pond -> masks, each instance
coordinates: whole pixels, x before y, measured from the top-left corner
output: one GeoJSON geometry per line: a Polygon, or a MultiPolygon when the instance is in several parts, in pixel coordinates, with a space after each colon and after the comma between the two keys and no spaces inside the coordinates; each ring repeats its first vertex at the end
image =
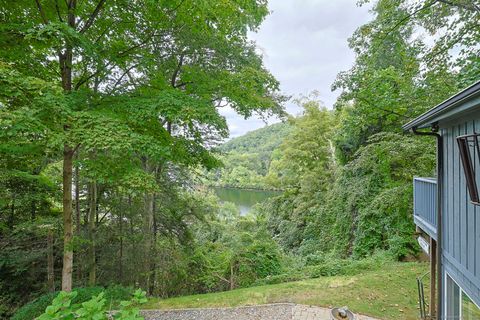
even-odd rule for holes
{"type": "Polygon", "coordinates": [[[235,204],[238,208],[241,215],[246,215],[252,208],[256,204],[262,202],[267,199],[273,196],[279,195],[281,192],[276,191],[254,190],[231,188],[214,188],[215,192],[221,201],[231,202],[235,204]]]}

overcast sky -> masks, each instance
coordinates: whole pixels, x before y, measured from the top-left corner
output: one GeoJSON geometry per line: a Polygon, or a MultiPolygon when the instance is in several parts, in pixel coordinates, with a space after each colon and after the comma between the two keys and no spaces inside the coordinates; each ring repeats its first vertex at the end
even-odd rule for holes
{"type": "MultiPolygon", "coordinates": [[[[316,90],[320,93],[320,97],[327,107],[331,108],[339,92],[331,92],[330,88],[338,72],[349,69],[352,65],[354,60],[354,54],[348,47],[347,40],[357,28],[371,19],[368,7],[356,7],[357,0],[270,0],[269,6],[271,13],[262,24],[258,32],[250,34],[250,38],[256,42],[259,49],[263,54],[265,65],[280,82],[282,92],[287,95],[298,96],[316,90]]],[[[226,117],[230,130],[230,136],[235,137],[264,126],[263,121],[256,118],[244,119],[238,116],[231,109],[224,109],[220,112],[226,117]]],[[[287,112],[296,115],[300,110],[291,103],[287,103],[287,112]]],[[[277,122],[274,118],[269,122],[277,122]]]]}

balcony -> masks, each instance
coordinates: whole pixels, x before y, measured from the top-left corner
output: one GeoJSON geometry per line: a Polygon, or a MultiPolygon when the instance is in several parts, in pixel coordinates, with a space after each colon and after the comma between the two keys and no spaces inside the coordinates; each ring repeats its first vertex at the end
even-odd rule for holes
{"type": "Polygon", "coordinates": [[[424,178],[416,177],[414,180],[414,221],[416,225],[431,237],[436,240],[437,222],[437,212],[436,208],[437,190],[437,186],[436,179],[432,178],[424,178]]]}

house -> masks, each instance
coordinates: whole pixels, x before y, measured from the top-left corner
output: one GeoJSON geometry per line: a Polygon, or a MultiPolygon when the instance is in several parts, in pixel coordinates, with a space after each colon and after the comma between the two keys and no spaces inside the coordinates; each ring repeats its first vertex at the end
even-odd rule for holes
{"type": "Polygon", "coordinates": [[[431,294],[430,307],[431,319],[480,319],[480,178],[480,83],[479,81],[423,114],[403,126],[404,130],[420,135],[432,136],[432,144],[436,139],[437,149],[437,171],[436,178],[414,178],[414,221],[420,235],[419,242],[430,255],[431,294]]]}

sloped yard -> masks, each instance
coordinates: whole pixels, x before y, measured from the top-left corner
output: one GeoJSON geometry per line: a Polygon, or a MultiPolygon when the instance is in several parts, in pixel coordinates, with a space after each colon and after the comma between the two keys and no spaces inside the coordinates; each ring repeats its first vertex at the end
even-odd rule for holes
{"type": "Polygon", "coordinates": [[[204,308],[213,307],[228,307],[290,302],[298,304],[329,307],[338,306],[348,306],[352,311],[381,319],[418,319],[418,310],[416,280],[417,276],[425,273],[429,266],[424,263],[388,263],[378,270],[365,272],[354,276],[342,276],[326,277],[286,283],[253,287],[224,292],[179,297],[167,299],[150,299],[144,309],[204,308]]]}

